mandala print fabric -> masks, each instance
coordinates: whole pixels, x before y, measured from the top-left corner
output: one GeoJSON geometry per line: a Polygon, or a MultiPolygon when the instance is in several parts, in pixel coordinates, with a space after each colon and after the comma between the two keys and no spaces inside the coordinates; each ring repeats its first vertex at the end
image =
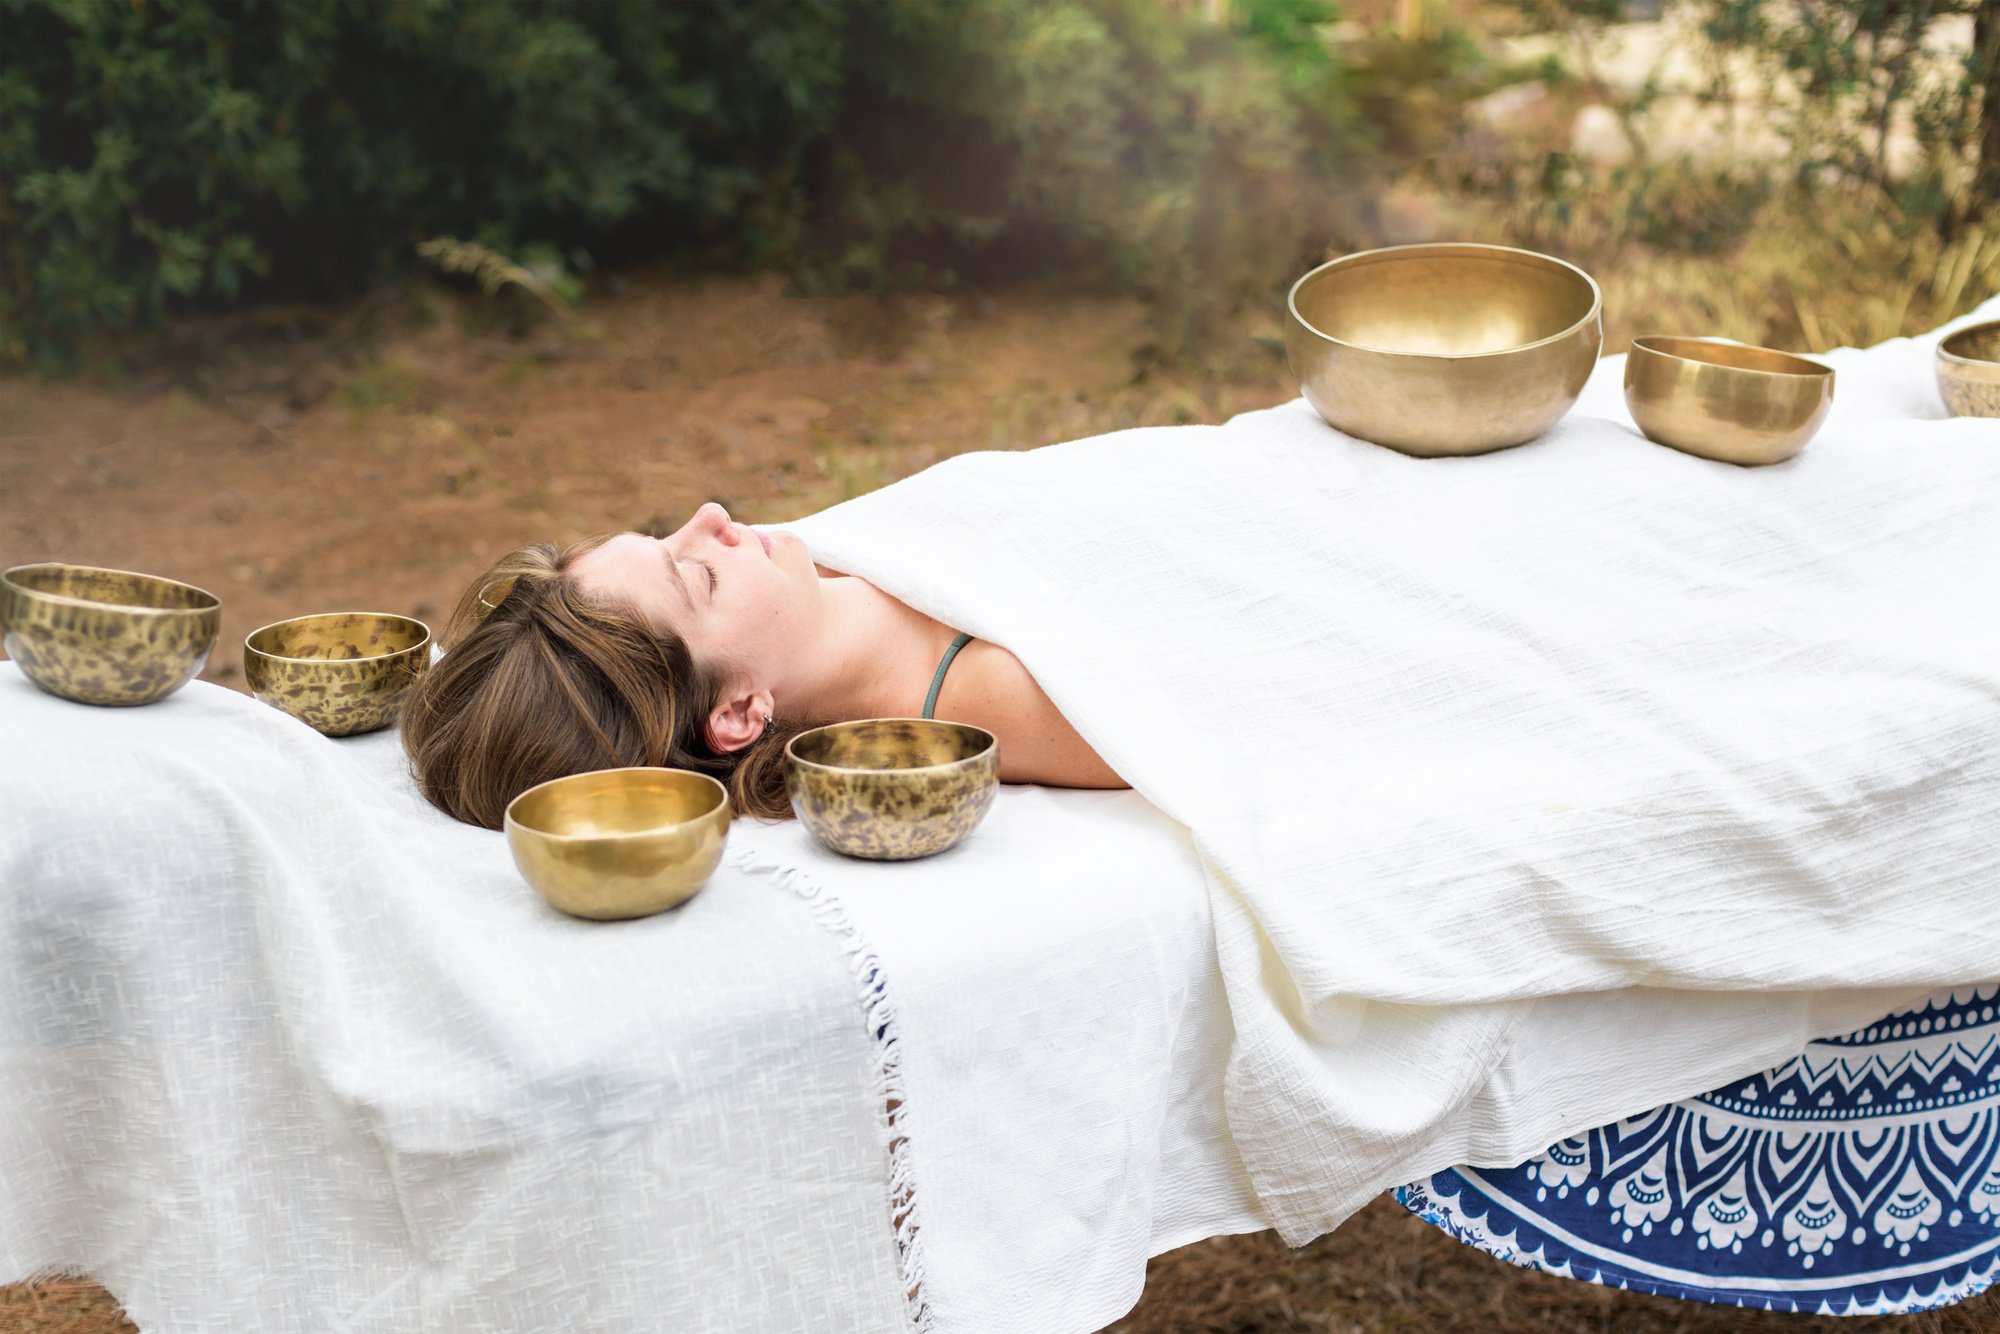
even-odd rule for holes
{"type": "Polygon", "coordinates": [[[1424,1220],[1505,1261],[1574,1278],[1705,1302],[1844,1315],[1903,1313],[1952,1304],[1988,1287],[2000,1266],[2000,985],[1946,992],[1849,1035],[1813,1043],[1800,1056],[1772,1070],[1558,1143],[1540,1156],[1512,1169],[1455,1168],[1395,1191],[1397,1200],[1424,1220]]]}

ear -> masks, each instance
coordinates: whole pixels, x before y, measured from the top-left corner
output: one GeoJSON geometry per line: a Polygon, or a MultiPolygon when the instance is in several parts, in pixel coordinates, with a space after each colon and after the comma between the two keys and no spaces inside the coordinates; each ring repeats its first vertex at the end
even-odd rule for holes
{"type": "Polygon", "coordinates": [[[760,738],[765,732],[765,720],[774,712],[772,699],[768,692],[741,687],[725,693],[710,712],[707,725],[707,744],[717,754],[728,754],[742,750],[760,738]]]}

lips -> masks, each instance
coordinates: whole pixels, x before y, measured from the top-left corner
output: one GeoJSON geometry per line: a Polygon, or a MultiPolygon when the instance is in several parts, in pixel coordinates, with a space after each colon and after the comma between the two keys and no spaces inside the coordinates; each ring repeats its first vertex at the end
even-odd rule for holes
{"type": "Polygon", "coordinates": [[[773,544],[768,536],[759,530],[755,534],[763,548],[767,558],[771,556],[773,548],[773,544]]]}

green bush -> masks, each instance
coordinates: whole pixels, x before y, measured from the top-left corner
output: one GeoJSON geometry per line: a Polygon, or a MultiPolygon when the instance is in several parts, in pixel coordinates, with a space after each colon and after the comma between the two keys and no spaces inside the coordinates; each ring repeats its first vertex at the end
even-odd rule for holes
{"type": "Polygon", "coordinates": [[[836,136],[809,154],[809,235],[794,271],[804,291],[950,283],[963,276],[1087,268],[1154,301],[1160,351],[1169,356],[1192,352],[1245,299],[1263,299],[1323,247],[1337,224],[1345,180],[1357,188],[1370,137],[1345,91],[1346,74],[1316,31],[1338,15],[1326,0],[1236,0],[1226,25],[1169,9],[1158,0],[905,0],[857,7],[836,136]]]}
{"type": "Polygon", "coordinates": [[[0,358],[58,363],[96,329],[156,321],[171,309],[256,299],[341,296],[410,261],[416,242],[447,234],[513,254],[532,241],[608,259],[687,252],[789,267],[806,291],[950,282],[971,271],[1084,265],[1161,301],[1163,344],[1181,348],[1247,293],[1265,291],[1326,238],[1331,181],[1347,174],[1365,137],[1319,28],[1336,16],[1327,0],[1235,0],[1227,24],[1153,0],[782,0],[663,4],[582,0],[0,0],[0,358]]]}
{"type": "Polygon", "coordinates": [[[157,320],[173,300],[337,295],[377,278],[422,238],[449,232],[507,245],[538,237],[615,252],[668,250],[722,236],[743,253],[783,245],[782,214],[766,207],[788,189],[803,145],[825,127],[841,59],[842,10],[831,0],[760,0],[755,4],[577,4],[340,0],[0,0],[0,351],[0,357],[57,359],[98,326],[157,320]]]}

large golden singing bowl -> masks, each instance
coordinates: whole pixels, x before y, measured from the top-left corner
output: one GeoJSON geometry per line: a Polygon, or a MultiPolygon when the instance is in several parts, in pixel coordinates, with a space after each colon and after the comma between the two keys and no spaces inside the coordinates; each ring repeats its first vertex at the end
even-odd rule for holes
{"type": "Polygon", "coordinates": [[[1948,410],[1954,416],[2000,417],[2000,321],[1972,325],[1941,340],[1936,353],[1936,371],[1939,387],[1948,410]]]}
{"type": "Polygon", "coordinates": [[[1708,459],[1748,466],[1780,462],[1793,457],[1818,430],[1831,407],[1835,376],[1830,368],[1799,356],[1725,340],[1648,336],[1634,339],[1625,367],[1625,396],[1634,421],[1649,439],[1708,459]]]}
{"type": "Polygon", "coordinates": [[[293,618],[262,627],[246,637],[244,655],[245,680],[256,697],[332,737],[371,732],[391,725],[397,718],[405,691],[430,664],[430,630],[420,619],[386,613],[330,613],[293,618]]]}
{"type": "Polygon", "coordinates": [[[875,860],[907,860],[936,854],[961,842],[985,815],[997,792],[999,748],[995,735],[977,727],[928,719],[876,719],[835,724],[800,733],[786,747],[788,793],[795,813],[815,837],[837,853],[875,860]]]}
{"type": "Polygon", "coordinates": [[[94,705],[131,706],[152,703],[176,691],[199,673],[218,639],[221,601],[212,594],[187,584],[139,573],[59,563],[21,565],[0,573],[0,637],[7,653],[37,686],[60,697],[94,705]]]}
{"type": "Polygon", "coordinates": [[[732,817],[725,787],[713,778],[686,770],[641,767],[595,771],[547,781],[516,796],[506,809],[504,825],[509,847],[521,875],[551,906],[571,915],[598,920],[621,920],[660,912],[692,898],[720,863],[732,817]]]}
{"type": "Polygon", "coordinates": [[[1307,400],[1331,426],[1352,435],[1417,456],[1467,455],[1519,444],[1540,435],[1574,404],[1593,368],[1602,345],[1601,297],[1595,282],[1580,268],[1535,252],[1477,244],[1425,244],[1366,251],[1331,261],[1308,272],[1290,290],[1286,338],[1289,362],[1307,400]]]}

